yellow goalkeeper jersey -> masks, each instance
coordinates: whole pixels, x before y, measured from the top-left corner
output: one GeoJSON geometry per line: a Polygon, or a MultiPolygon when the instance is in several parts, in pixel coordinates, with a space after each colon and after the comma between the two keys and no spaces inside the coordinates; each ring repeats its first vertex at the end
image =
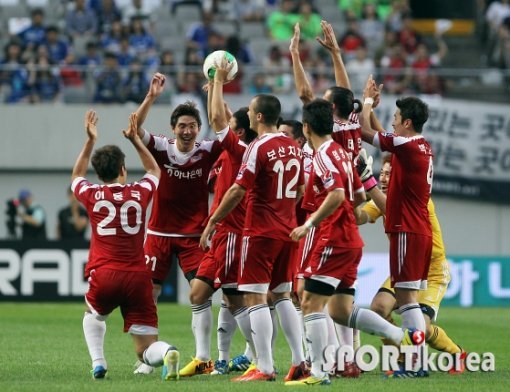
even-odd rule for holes
{"type": "MultiPolygon", "coordinates": [[[[431,198],[428,203],[428,209],[430,221],[432,228],[433,244],[431,258],[431,262],[429,270],[429,275],[444,275],[444,268],[443,263],[446,259],[445,249],[440,226],[435,210],[435,206],[431,198]]],[[[366,212],[369,218],[369,223],[375,223],[377,219],[383,215],[372,199],[362,207],[362,210],[366,212]]]]}

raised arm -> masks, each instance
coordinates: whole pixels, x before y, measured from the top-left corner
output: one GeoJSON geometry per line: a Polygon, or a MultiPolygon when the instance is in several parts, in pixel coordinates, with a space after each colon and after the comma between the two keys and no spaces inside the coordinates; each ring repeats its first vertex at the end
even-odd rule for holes
{"type": "Polygon", "coordinates": [[[321,26],[324,36],[323,38],[317,37],[317,41],[326,49],[330,52],[334,67],[335,79],[337,87],[343,87],[349,89],[351,89],[350,83],[346,69],[341,56],[341,51],[333,29],[330,23],[324,20],[321,21],[321,26]]]}
{"type": "Polygon", "coordinates": [[[136,130],[140,138],[142,138],[144,134],[144,129],[143,131],[142,126],[145,121],[149,111],[152,105],[160,94],[163,92],[166,78],[162,73],[156,73],[152,78],[148,92],[144,100],[139,107],[136,112],[137,116],[137,126],[136,130]]]}
{"type": "Polygon", "coordinates": [[[373,139],[377,132],[372,128],[371,123],[371,117],[374,100],[378,92],[376,84],[371,75],[370,75],[367,81],[364,92],[364,98],[362,114],[360,118],[360,122],[362,133],[362,140],[368,143],[373,144],[373,139]]]}
{"type": "Polygon", "coordinates": [[[296,88],[296,90],[301,101],[305,104],[312,101],[315,98],[310,83],[307,79],[303,66],[300,59],[299,51],[300,29],[299,23],[296,23],[294,27],[294,34],[292,38],[290,43],[289,50],[291,54],[293,67],[294,80],[296,88]]]}
{"type": "Polygon", "coordinates": [[[159,166],[154,158],[145,146],[142,141],[137,131],[138,125],[137,127],[138,122],[137,113],[132,113],[129,118],[129,122],[128,129],[123,131],[124,136],[129,139],[138,153],[143,166],[146,172],[155,176],[159,179],[161,172],[159,166]]]}
{"type": "Polygon", "coordinates": [[[213,84],[212,95],[210,92],[211,100],[211,126],[214,131],[218,132],[224,129],[228,126],[228,122],[224,100],[223,93],[223,84],[226,82],[228,73],[233,65],[232,63],[228,64],[227,58],[223,58],[221,64],[217,64],[213,84]]]}
{"type": "Polygon", "coordinates": [[[87,140],[86,140],[82,149],[78,156],[78,157],[73,168],[72,176],[72,180],[78,177],[83,177],[86,175],[90,159],[97,136],[97,127],[98,117],[96,112],[92,110],[87,110],[85,117],[85,123],[84,123],[87,136],[87,140]]]}

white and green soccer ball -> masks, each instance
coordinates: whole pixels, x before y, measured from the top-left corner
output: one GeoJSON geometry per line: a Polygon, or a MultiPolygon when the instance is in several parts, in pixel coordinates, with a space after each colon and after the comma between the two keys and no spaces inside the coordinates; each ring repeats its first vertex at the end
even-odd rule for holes
{"type": "Polygon", "coordinates": [[[205,59],[203,65],[203,71],[204,75],[208,80],[212,80],[216,72],[216,66],[220,64],[223,58],[227,59],[229,63],[234,63],[230,71],[227,76],[227,81],[230,81],[234,79],[238,71],[238,65],[236,60],[234,56],[230,53],[226,51],[222,50],[217,50],[208,55],[205,59]]]}

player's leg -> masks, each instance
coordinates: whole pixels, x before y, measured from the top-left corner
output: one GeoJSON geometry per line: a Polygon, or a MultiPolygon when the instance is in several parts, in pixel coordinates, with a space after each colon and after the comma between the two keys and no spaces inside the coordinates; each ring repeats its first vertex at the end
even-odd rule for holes
{"type": "Polygon", "coordinates": [[[111,280],[113,271],[100,269],[92,271],[88,281],[88,289],[84,299],[87,307],[83,319],[83,330],[86,343],[92,363],[92,375],[94,379],[103,379],[107,371],[107,364],[104,353],[104,339],[106,331],[106,325],[105,321],[108,316],[118,304],[118,299],[116,295],[118,290],[118,281],[111,280]]]}
{"type": "Polygon", "coordinates": [[[162,283],[166,278],[170,270],[172,261],[172,237],[165,237],[149,234],[148,233],[144,245],[144,252],[148,270],[152,272],[153,288],[153,299],[156,304],[162,290],[162,283]]]}
{"type": "Polygon", "coordinates": [[[241,263],[239,274],[238,289],[244,293],[245,304],[248,309],[254,344],[257,355],[257,369],[237,381],[274,380],[274,369],[271,348],[271,339],[273,326],[269,308],[267,304],[267,296],[274,260],[281,248],[281,243],[264,237],[252,237],[244,236],[242,244],[241,263]]]}
{"type": "Polygon", "coordinates": [[[303,342],[302,330],[295,327],[300,325],[299,316],[291,300],[292,281],[294,276],[294,261],[296,258],[298,248],[296,243],[291,242],[285,242],[281,251],[276,258],[272,273],[270,289],[283,333],[291,350],[292,356],[292,364],[285,380],[292,380],[305,375],[307,368],[306,369],[305,359],[302,342],[303,342]]]}
{"type": "Polygon", "coordinates": [[[228,307],[228,300],[224,294],[221,304],[220,310],[218,316],[217,338],[218,352],[218,358],[214,364],[214,369],[210,375],[220,375],[228,373],[228,365],[230,358],[230,349],[232,338],[237,326],[235,318],[228,307]]]}
{"type": "Polygon", "coordinates": [[[432,238],[418,234],[401,232],[402,233],[390,233],[390,265],[391,281],[395,291],[395,296],[398,308],[397,312],[401,315],[403,328],[414,328],[425,332],[425,321],[418,302],[418,294],[419,290],[426,289],[426,284],[430,261],[432,245],[432,238]]]}
{"type": "Polygon", "coordinates": [[[148,330],[152,328],[148,326],[138,326],[137,330],[132,333],[131,334],[136,352],[139,358],[147,365],[153,367],[158,367],[163,366],[162,374],[161,376],[163,380],[179,380],[179,372],[178,374],[180,356],[179,351],[173,346],[163,341],[158,341],[158,335],[146,335],[142,332],[144,327],[147,328],[148,333],[152,333],[148,330]]]}
{"type": "Polygon", "coordinates": [[[327,325],[326,316],[323,311],[325,306],[334,290],[333,286],[322,282],[310,279],[305,279],[305,289],[303,293],[303,298],[301,302],[301,307],[303,314],[307,341],[310,343],[311,359],[311,375],[299,379],[286,381],[285,385],[310,385],[321,384],[325,385],[330,383],[328,373],[323,370],[324,358],[323,354],[327,344],[327,325]]]}
{"type": "MultiPolygon", "coordinates": [[[[189,297],[191,305],[192,315],[191,325],[195,341],[195,357],[179,372],[180,376],[187,377],[199,374],[209,374],[213,369],[210,350],[212,327],[213,321],[211,297],[214,292],[214,280],[217,268],[217,263],[214,257],[214,243],[210,250],[204,256],[195,277],[190,283],[191,287],[189,297]]],[[[182,259],[182,253],[178,256],[182,259]]]]}
{"type": "MultiPolygon", "coordinates": [[[[388,277],[384,282],[373,299],[369,308],[394,325],[394,321],[392,317],[392,313],[396,306],[396,302],[394,289],[391,288],[390,278],[388,277]]],[[[388,345],[394,344],[393,342],[385,338],[382,338],[383,344],[388,345]]]]}

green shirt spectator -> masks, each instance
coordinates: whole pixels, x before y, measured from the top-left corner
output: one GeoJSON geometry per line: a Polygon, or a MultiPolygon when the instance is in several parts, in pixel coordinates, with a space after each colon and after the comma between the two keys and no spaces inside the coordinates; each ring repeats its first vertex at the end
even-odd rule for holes
{"type": "Polygon", "coordinates": [[[291,0],[283,0],[280,7],[280,10],[272,12],[268,17],[267,21],[267,25],[272,39],[277,40],[289,40],[293,37],[295,23],[299,22],[299,16],[291,12],[294,6],[294,2],[291,0]]]}
{"type": "Polygon", "coordinates": [[[306,2],[302,2],[300,6],[299,13],[299,21],[300,25],[301,35],[304,39],[314,39],[321,34],[322,30],[321,25],[321,16],[313,11],[310,3],[306,2]]]}

